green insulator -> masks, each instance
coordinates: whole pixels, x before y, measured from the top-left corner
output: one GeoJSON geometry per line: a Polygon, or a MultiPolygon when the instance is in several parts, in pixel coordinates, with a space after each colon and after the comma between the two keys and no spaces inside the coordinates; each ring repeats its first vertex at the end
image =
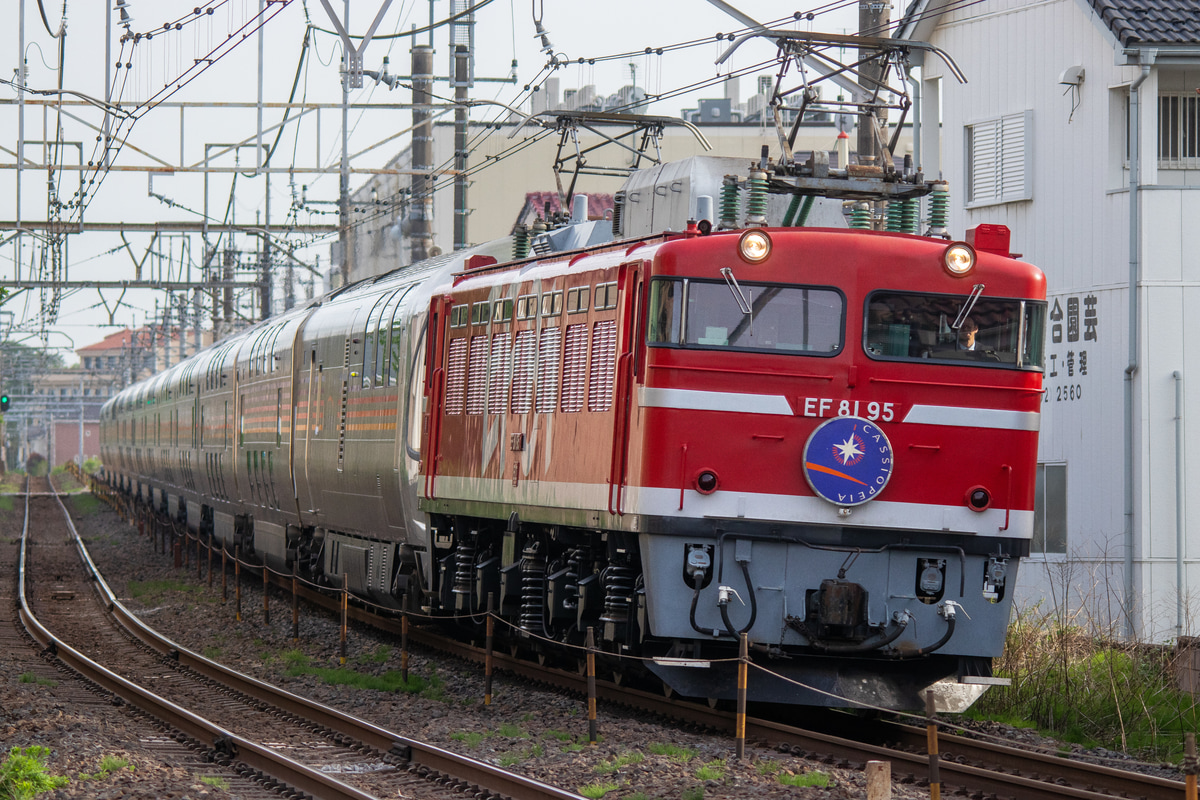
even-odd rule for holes
{"type": "Polygon", "coordinates": [[[889,232],[901,232],[904,230],[903,225],[905,200],[899,199],[888,200],[886,211],[886,230],[889,232]]]}
{"type": "Polygon", "coordinates": [[[873,229],[872,211],[867,203],[856,203],[851,210],[849,223],[851,228],[856,229],[873,229]]]}
{"type": "Polygon", "coordinates": [[[916,198],[910,198],[905,201],[905,205],[902,217],[902,229],[904,233],[915,234],[919,233],[920,213],[920,201],[916,198]]]}
{"type": "Polygon", "coordinates": [[[513,259],[518,260],[526,258],[529,253],[529,231],[528,226],[523,223],[517,226],[513,236],[513,259]]]}
{"type": "Polygon", "coordinates": [[[944,182],[939,182],[934,185],[933,190],[929,197],[929,228],[926,235],[945,238],[948,222],[949,194],[948,185],[944,182]]]}
{"type": "Polygon", "coordinates": [[[758,169],[751,171],[748,181],[749,195],[746,218],[746,227],[766,225],[766,221],[768,181],[766,172],[758,169]]]}
{"type": "Polygon", "coordinates": [[[725,175],[723,181],[720,202],[720,223],[719,228],[725,230],[736,229],[738,225],[737,221],[739,214],[740,202],[738,180],[736,175],[725,175]]]}

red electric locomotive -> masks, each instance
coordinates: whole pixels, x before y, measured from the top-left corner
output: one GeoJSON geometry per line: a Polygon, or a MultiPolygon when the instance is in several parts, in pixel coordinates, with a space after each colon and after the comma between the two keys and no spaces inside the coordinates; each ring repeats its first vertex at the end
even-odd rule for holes
{"type": "Polygon", "coordinates": [[[429,514],[439,563],[440,606],[462,613],[494,607],[535,638],[578,642],[590,622],[613,652],[651,656],[647,666],[682,694],[733,697],[732,657],[740,634],[746,632],[765,673],[751,680],[751,697],[817,704],[917,707],[920,690],[941,679],[978,687],[990,683],[990,659],[1002,651],[1018,557],[1027,554],[1033,515],[1045,287],[1042,272],[1003,253],[917,236],[842,230],[761,228],[707,233],[694,224],[684,232],[606,246],[558,259],[469,268],[432,302],[421,509],[429,514]]]}

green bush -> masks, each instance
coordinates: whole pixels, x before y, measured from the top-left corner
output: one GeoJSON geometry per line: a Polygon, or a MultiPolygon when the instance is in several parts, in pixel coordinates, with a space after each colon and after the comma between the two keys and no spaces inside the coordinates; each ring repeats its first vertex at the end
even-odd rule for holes
{"type": "Polygon", "coordinates": [[[0,800],[29,800],[39,793],[51,790],[66,785],[70,781],[64,776],[52,776],[46,770],[45,763],[50,753],[49,747],[32,746],[27,748],[13,748],[4,763],[0,765],[0,800]]]}

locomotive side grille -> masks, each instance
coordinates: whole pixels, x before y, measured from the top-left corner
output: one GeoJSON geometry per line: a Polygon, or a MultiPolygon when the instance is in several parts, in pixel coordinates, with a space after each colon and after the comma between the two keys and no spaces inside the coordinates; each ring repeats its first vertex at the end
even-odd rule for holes
{"type": "Polygon", "coordinates": [[[508,403],[507,391],[510,381],[512,364],[511,360],[512,344],[510,334],[506,332],[493,335],[492,340],[492,346],[490,362],[490,384],[488,394],[488,414],[505,414],[508,403]]]}
{"type": "Polygon", "coordinates": [[[463,414],[466,368],[467,339],[459,338],[451,341],[449,347],[446,386],[445,413],[449,415],[459,415],[463,414]]]}
{"type": "Polygon", "coordinates": [[[536,356],[536,347],[535,330],[522,330],[517,333],[514,349],[514,362],[512,386],[511,411],[515,414],[526,414],[531,410],[536,356]]]}
{"type": "Polygon", "coordinates": [[[558,397],[559,361],[560,354],[561,328],[544,328],[541,332],[538,353],[536,410],[540,413],[550,413],[556,410],[558,397]]]}
{"type": "Polygon", "coordinates": [[[594,323],[591,348],[591,359],[588,392],[588,410],[595,412],[607,411],[611,408],[614,382],[616,349],[616,320],[603,320],[594,323]]]}
{"type": "Polygon", "coordinates": [[[488,352],[488,336],[472,336],[468,364],[468,373],[466,395],[466,413],[470,415],[484,414],[486,406],[487,368],[488,352]]]}
{"type": "Polygon", "coordinates": [[[578,324],[567,326],[562,385],[562,397],[561,408],[563,412],[578,412],[583,410],[587,356],[587,324],[578,324]]]}

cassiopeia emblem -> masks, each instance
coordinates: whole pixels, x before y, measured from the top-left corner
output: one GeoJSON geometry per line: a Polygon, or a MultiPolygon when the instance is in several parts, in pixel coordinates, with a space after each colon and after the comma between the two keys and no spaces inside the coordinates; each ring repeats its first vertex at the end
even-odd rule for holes
{"type": "Polygon", "coordinates": [[[804,476],[816,495],[841,507],[859,505],[875,498],[884,488],[890,479],[894,462],[890,441],[877,425],[860,417],[848,416],[830,419],[816,428],[806,443],[803,455],[804,476]]]}

